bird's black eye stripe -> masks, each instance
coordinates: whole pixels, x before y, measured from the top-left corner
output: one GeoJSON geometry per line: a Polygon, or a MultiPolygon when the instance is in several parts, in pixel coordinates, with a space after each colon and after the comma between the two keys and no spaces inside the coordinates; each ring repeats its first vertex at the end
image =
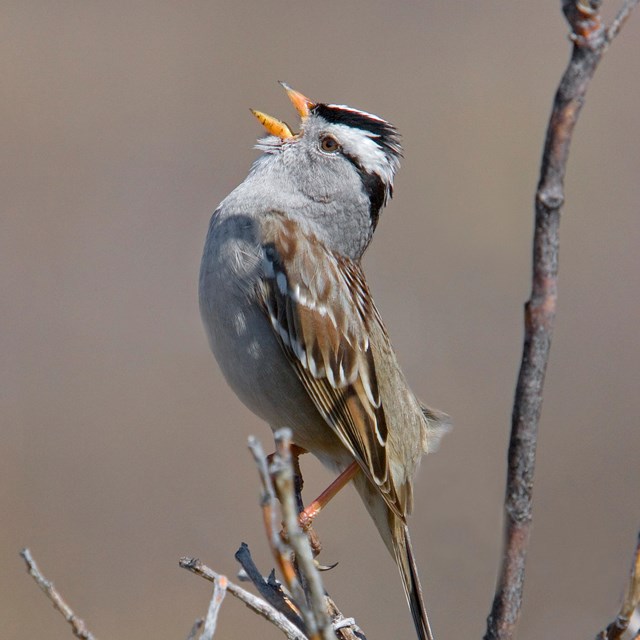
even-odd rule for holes
{"type": "Polygon", "coordinates": [[[370,214],[372,229],[375,230],[379,220],[380,212],[386,201],[387,195],[391,195],[391,188],[387,193],[387,188],[381,177],[375,173],[367,172],[361,165],[355,157],[354,157],[343,152],[343,156],[352,163],[358,172],[364,189],[369,199],[370,205],[370,214]]]}

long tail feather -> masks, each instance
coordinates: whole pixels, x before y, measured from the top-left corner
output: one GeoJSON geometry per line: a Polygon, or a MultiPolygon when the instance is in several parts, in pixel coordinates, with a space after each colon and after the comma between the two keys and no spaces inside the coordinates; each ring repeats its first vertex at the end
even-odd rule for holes
{"type": "Polygon", "coordinates": [[[428,619],[420,581],[407,525],[389,507],[377,487],[370,483],[364,474],[360,473],[355,476],[354,483],[379,531],[386,546],[395,560],[399,570],[406,597],[411,611],[417,635],[419,640],[434,640],[428,619]]]}
{"type": "Polygon", "coordinates": [[[415,627],[419,640],[434,640],[427,614],[421,585],[410,539],[408,528],[405,524],[398,522],[396,527],[395,546],[396,559],[401,576],[405,592],[412,615],[415,627]]]}

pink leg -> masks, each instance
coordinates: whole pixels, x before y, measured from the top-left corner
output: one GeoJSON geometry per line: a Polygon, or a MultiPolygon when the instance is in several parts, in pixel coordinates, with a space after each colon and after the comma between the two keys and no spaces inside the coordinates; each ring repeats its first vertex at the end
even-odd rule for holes
{"type": "Polygon", "coordinates": [[[305,532],[310,528],[313,521],[319,513],[339,491],[351,481],[360,469],[358,463],[354,461],[323,491],[317,499],[312,502],[301,512],[299,517],[301,526],[305,532]]]}

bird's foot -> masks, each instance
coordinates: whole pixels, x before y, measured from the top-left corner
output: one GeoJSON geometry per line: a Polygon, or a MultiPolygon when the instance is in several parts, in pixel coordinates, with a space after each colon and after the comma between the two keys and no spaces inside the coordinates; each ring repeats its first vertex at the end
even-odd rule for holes
{"type": "Polygon", "coordinates": [[[314,529],[310,525],[306,529],[302,525],[302,529],[306,534],[308,538],[311,548],[314,559],[317,557],[322,549],[322,545],[318,535],[317,534],[314,529]]]}
{"type": "MultiPolygon", "coordinates": [[[[312,527],[310,521],[306,526],[300,523],[302,531],[307,535],[314,559],[317,557],[322,549],[322,545],[318,535],[312,527]]],[[[281,539],[287,544],[289,544],[289,537],[287,531],[283,523],[280,533],[281,539]]]]}

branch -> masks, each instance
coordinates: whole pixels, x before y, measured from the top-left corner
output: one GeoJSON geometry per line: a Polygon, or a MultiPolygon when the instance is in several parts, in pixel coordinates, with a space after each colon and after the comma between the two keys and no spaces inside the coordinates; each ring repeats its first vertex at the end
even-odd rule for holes
{"type": "MultiPolygon", "coordinates": [[[[304,623],[299,615],[300,612],[276,580],[273,571],[266,580],[256,567],[247,545],[243,543],[237,552],[235,557],[242,566],[248,579],[255,585],[262,597],[301,631],[304,632],[305,628],[304,623]]],[[[366,640],[365,635],[352,618],[345,618],[329,595],[324,593],[326,611],[331,619],[333,630],[340,640],[366,640]]]]}
{"type": "Polygon", "coordinates": [[[274,571],[266,581],[254,563],[248,546],[243,542],[234,556],[243,568],[248,578],[254,585],[262,598],[283,615],[303,633],[306,631],[305,623],[300,616],[300,611],[293,604],[289,596],[285,594],[281,585],[275,580],[274,571]]]}
{"type": "MultiPolygon", "coordinates": [[[[280,534],[275,505],[276,500],[271,473],[267,463],[267,458],[259,441],[255,437],[250,437],[248,443],[249,448],[253,456],[257,466],[263,490],[261,496],[260,502],[263,514],[263,521],[268,542],[277,565],[290,591],[298,602],[304,602],[305,594],[296,574],[295,568],[290,558],[290,550],[286,546],[280,534]]],[[[277,456],[273,455],[274,461],[277,456]]]]}
{"type": "Polygon", "coordinates": [[[218,614],[222,603],[226,594],[228,583],[226,576],[220,576],[220,578],[214,582],[214,590],[204,625],[204,629],[200,637],[200,640],[212,640],[216,629],[218,614]]]}
{"type": "Polygon", "coordinates": [[[626,0],[613,22],[607,30],[607,41],[610,42],[616,37],[633,10],[637,5],[640,0],[626,0]]]}
{"type": "MultiPolygon", "coordinates": [[[[596,640],[619,640],[628,628],[633,614],[640,602],[640,533],[637,539],[635,551],[626,592],[618,614],[615,620],[596,636],[596,640]]],[[[640,631],[634,637],[640,636],[640,631]]]]}
{"type": "MultiPolygon", "coordinates": [[[[284,633],[289,640],[308,640],[306,635],[304,634],[284,616],[280,612],[260,598],[247,591],[229,580],[227,580],[227,591],[242,602],[256,613],[260,615],[270,622],[284,633]]],[[[184,557],[179,562],[180,566],[212,582],[219,580],[222,576],[195,558],[184,557]]]]}
{"type": "Polygon", "coordinates": [[[294,496],[294,475],[290,448],[291,444],[291,432],[287,429],[282,429],[275,433],[276,451],[270,470],[273,475],[280,499],[286,529],[289,541],[295,553],[296,561],[299,572],[304,578],[305,593],[308,606],[303,608],[303,613],[307,627],[311,637],[317,636],[327,640],[335,640],[335,635],[326,608],[324,592],[318,569],[315,564],[311,547],[308,537],[303,532],[300,526],[294,496]]]}
{"type": "Polygon", "coordinates": [[[74,636],[82,640],[96,640],[95,636],[88,630],[84,621],[75,615],[73,611],[55,588],[52,582],[45,578],[40,571],[28,548],[24,548],[20,553],[26,564],[28,572],[33,578],[52,603],[55,609],[61,613],[65,619],[71,626],[74,636]]]}
{"type": "Polygon", "coordinates": [[[525,307],[525,332],[523,350],[513,407],[505,501],[505,538],[502,555],[502,564],[491,611],[488,617],[485,640],[507,640],[513,637],[521,608],[526,554],[529,540],[532,517],[532,500],[537,434],[543,394],[543,385],[550,349],[553,326],[556,312],[560,214],[564,199],[564,178],[572,134],[584,101],[588,85],[607,47],[639,0],[627,0],[610,29],[606,32],[599,14],[600,0],[562,0],[562,8],[572,31],[573,50],[569,63],[557,90],[547,130],[539,181],[535,198],[535,227],[533,245],[532,293],[525,307]]]}
{"type": "MultiPolygon", "coordinates": [[[[266,579],[255,565],[248,546],[243,543],[235,555],[247,577],[255,586],[261,597],[255,596],[228,580],[227,590],[282,631],[292,640],[367,640],[352,618],[345,618],[324,589],[308,537],[302,531],[299,523],[295,482],[289,430],[283,429],[275,433],[276,453],[267,458],[260,443],[254,438],[249,438],[249,447],[256,463],[262,486],[260,501],[266,537],[277,565],[284,579],[284,586],[278,582],[273,571],[266,579]],[[286,530],[286,537],[280,533],[280,520],[277,516],[276,489],[286,530]]],[[[181,566],[209,580],[217,582],[226,579],[204,565],[198,559],[184,558],[179,562],[181,566]]]]}

